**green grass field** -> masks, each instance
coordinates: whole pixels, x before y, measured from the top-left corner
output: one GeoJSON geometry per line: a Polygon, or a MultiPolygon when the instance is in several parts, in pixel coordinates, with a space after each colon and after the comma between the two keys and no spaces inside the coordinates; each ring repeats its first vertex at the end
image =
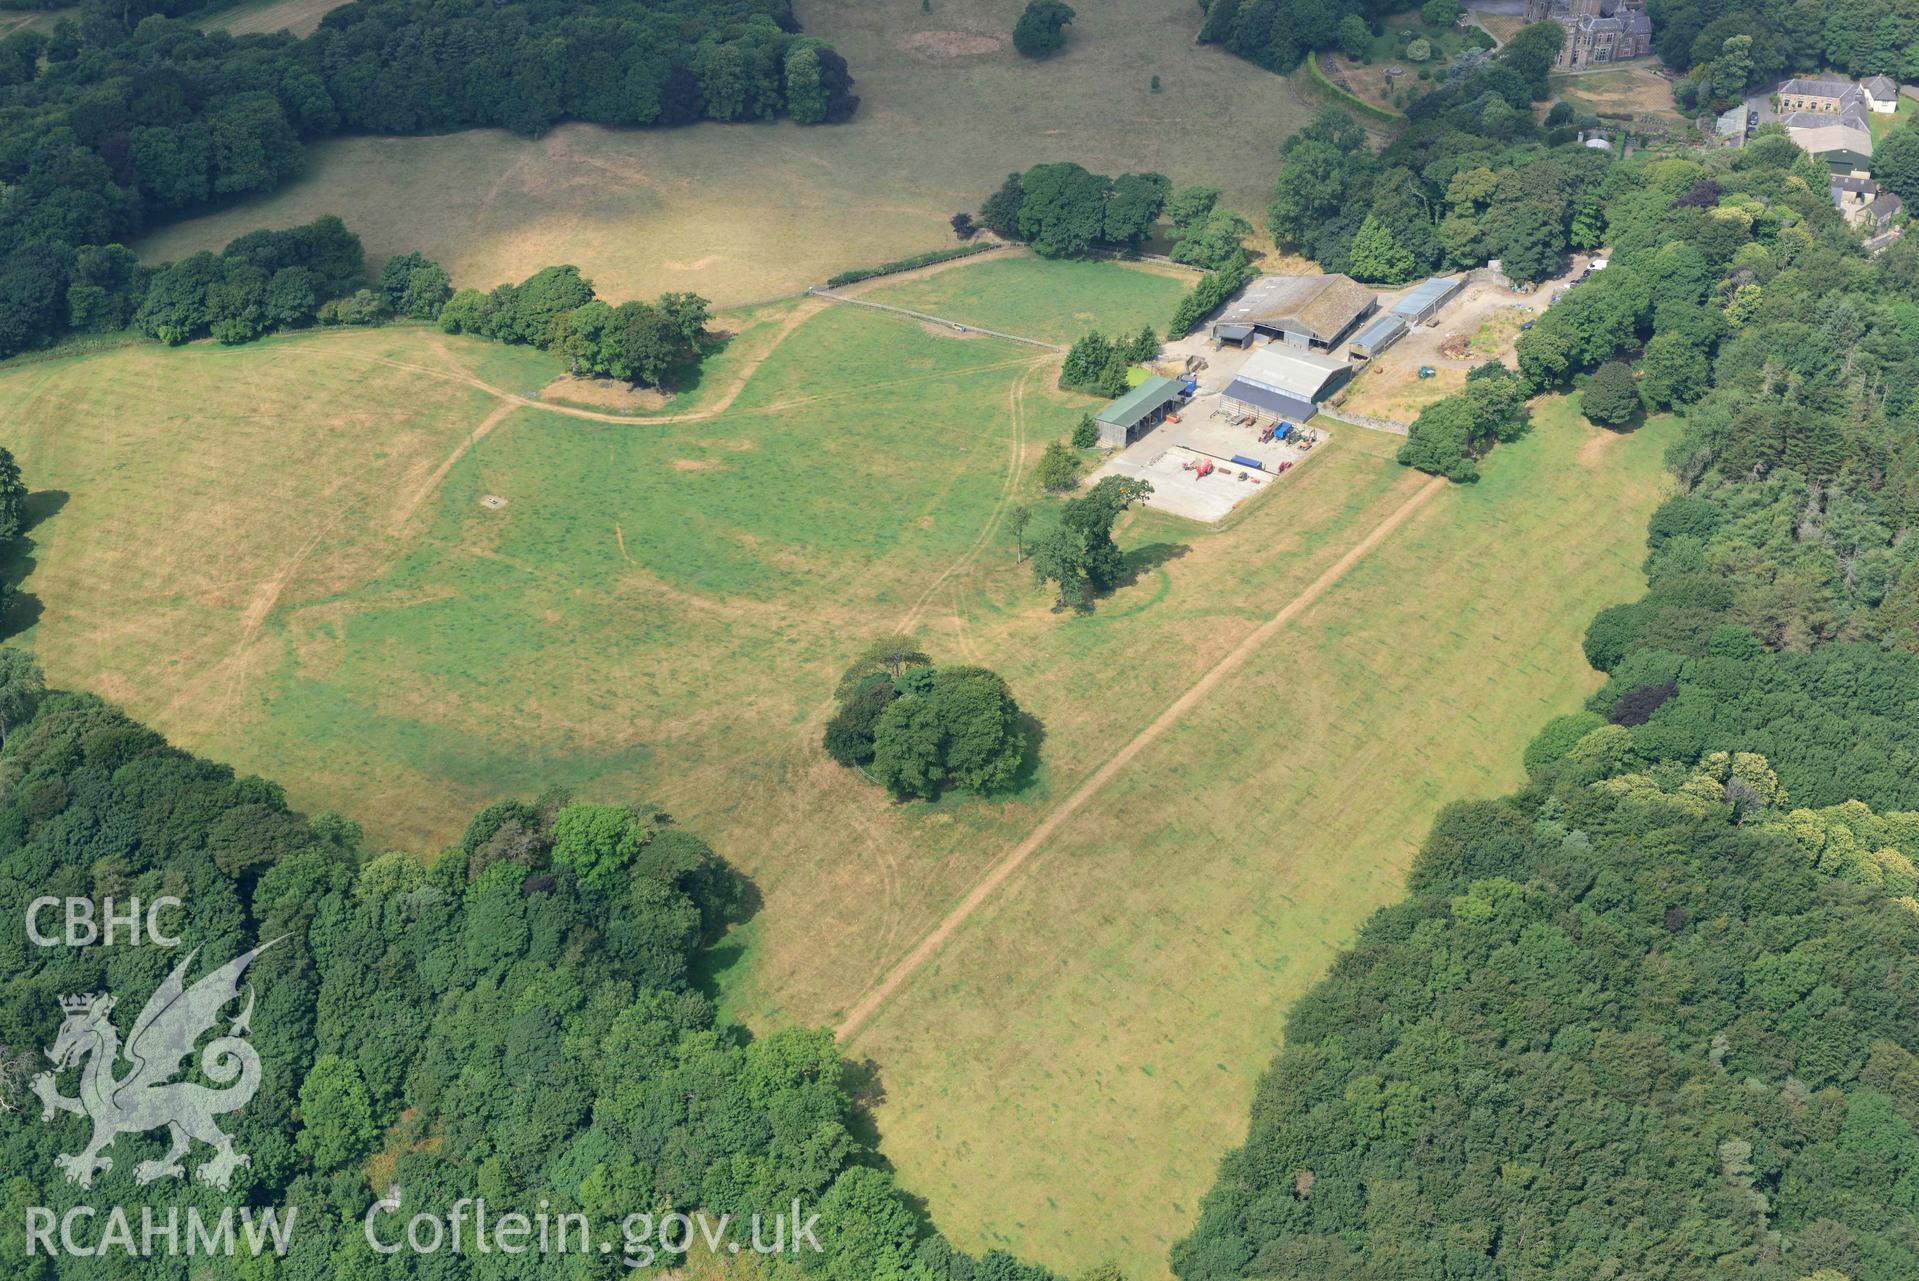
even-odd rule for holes
{"type": "MultiPolygon", "coordinates": [[[[1162,0],[1121,0],[1079,12],[1065,53],[1040,65],[1013,53],[1009,34],[1024,0],[934,0],[928,13],[908,1],[877,8],[853,0],[799,0],[804,29],[830,41],[849,59],[863,106],[851,124],[810,129],[784,123],[625,131],[569,124],[535,141],[491,130],[418,138],[353,138],[313,146],[308,174],[278,193],[164,229],[136,246],[151,261],[219,246],[258,226],[288,226],[337,212],[361,235],[374,259],[416,248],[444,262],[459,283],[487,287],[558,262],[576,263],[614,300],[690,287],[728,305],[789,294],[845,268],[870,265],[952,242],[947,218],[977,205],[1011,171],[1044,161],[1075,160],[1103,173],[1155,168],[1180,183],[1211,182],[1252,215],[1263,210],[1279,166],[1278,143],[1318,107],[1289,81],[1192,39],[1202,14],[1195,6],[1162,0]]],[[[250,5],[232,20],[263,21],[250,5]]]]}
{"type": "MultiPolygon", "coordinates": [[[[1221,1152],[1241,1139],[1255,1079],[1278,1047],[1284,1013],[1374,908],[1400,896],[1405,868],[1440,804],[1506,792],[1520,781],[1520,748],[1549,716],[1575,709],[1595,684],[1578,644],[1590,613],[1637,591],[1640,532],[1662,488],[1663,425],[1620,440],[1598,434],[1553,400],[1530,439],[1498,451],[1479,485],[1445,491],[1371,553],[1067,822],[852,1042],[853,1055],[881,1064],[886,1100],[877,1117],[889,1156],[944,1229],[971,1247],[1005,1244],[1059,1266],[1116,1258],[1136,1277],[1162,1276],[1169,1244],[1190,1227],[1221,1152]]],[[[1347,430],[1338,459],[1313,460],[1301,486],[1220,537],[1240,560],[1227,582],[1182,581],[1152,622],[1093,618],[1085,630],[1137,628],[1106,664],[1081,660],[1121,689],[1133,682],[1125,663],[1162,663],[1176,645],[1228,639],[1269,615],[1418,483],[1391,465],[1388,438],[1347,430]],[[1294,546],[1288,524],[1321,485],[1371,497],[1341,513],[1310,510],[1318,545],[1294,546]],[[1209,595],[1228,597],[1240,616],[1206,629],[1181,608],[1209,595]]],[[[1148,697],[1134,705],[1136,727],[1159,709],[1148,697]]]]}
{"type": "MultiPolygon", "coordinates": [[[[1371,548],[1310,607],[1093,794],[881,1007],[848,1050],[879,1065],[884,1149],[945,1230],[969,1245],[1006,1241],[1058,1268],[1112,1255],[1153,1277],[1237,1128],[1285,1006],[1373,905],[1396,893],[1407,854],[1442,800],[1506,788],[1529,733],[1592,686],[1576,640],[1592,610],[1635,591],[1640,530],[1660,488],[1661,427],[1617,439],[1550,403],[1533,438],[1498,452],[1479,486],[1436,491],[1390,536],[1367,542],[1425,483],[1391,462],[1396,439],[1347,429],[1219,528],[1138,511],[1121,528],[1129,581],[1089,617],[1060,617],[1012,554],[1001,521],[1008,501],[1034,501],[1032,462],[1092,401],[1052,390],[1056,356],[814,299],[724,318],[738,336],[693,391],[642,422],[608,422],[526,402],[555,372],[549,357],[412,328],[296,335],[238,349],[144,347],[0,370],[0,419],[47,516],[31,531],[28,635],[56,684],[101,691],[187,746],[284,781],[302,809],[338,808],[366,824],[373,845],[433,850],[485,802],[566,782],[587,798],[656,801],[709,840],[759,887],[763,910],[721,948],[712,973],[728,1012],[757,1028],[840,1020],[1031,831],[1257,628],[1359,549],[1371,548]],[[903,627],[940,659],[994,667],[1045,729],[1037,775],[1012,796],[898,806],[817,748],[838,670],[867,637],[903,627]]],[[[991,260],[887,287],[1000,306],[1030,329],[1069,334],[1082,320],[1047,263],[991,260]]],[[[1074,283],[1115,315],[1159,307],[1168,278],[1104,263],[1074,283]]]]}
{"type": "Polygon", "coordinates": [[[1002,250],[979,262],[896,279],[884,278],[844,291],[863,298],[1003,332],[1065,344],[1098,327],[1110,336],[1135,334],[1144,325],[1162,332],[1175,307],[1198,279],[1197,273],[1155,264],[1140,264],[1121,272],[1100,261],[1049,261],[1002,250]]]}
{"type": "Polygon", "coordinates": [[[1915,116],[1919,116],[1919,103],[1901,95],[1893,113],[1868,113],[1870,131],[1875,144],[1881,143],[1893,130],[1911,127],[1915,116]]]}

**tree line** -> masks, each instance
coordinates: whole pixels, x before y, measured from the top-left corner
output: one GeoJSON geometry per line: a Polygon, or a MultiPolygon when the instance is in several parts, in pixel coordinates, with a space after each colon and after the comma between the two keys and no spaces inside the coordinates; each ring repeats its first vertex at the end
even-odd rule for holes
{"type": "Polygon", "coordinates": [[[1203,19],[1196,39],[1201,43],[1218,43],[1234,54],[1272,71],[1284,73],[1294,70],[1309,51],[1338,49],[1353,45],[1355,22],[1360,32],[1392,14],[1421,7],[1416,0],[1214,0],[1202,0],[1203,19]]]}
{"type": "Polygon", "coordinates": [[[546,268],[518,284],[455,290],[444,268],[416,252],[394,255],[369,279],[360,240],[330,214],[298,228],[249,232],[218,253],[204,252],[176,261],[143,268],[126,247],[38,245],[12,256],[0,276],[0,326],[0,355],[9,355],[71,335],[132,330],[172,346],[208,336],[228,346],[313,325],[377,325],[394,317],[436,323],[447,333],[465,333],[553,351],[573,373],[657,386],[687,375],[703,359],[710,305],[699,295],[681,292],[614,305],[596,298],[591,283],[571,264],[546,268]]]}
{"type": "Polygon", "coordinates": [[[1109,250],[1134,251],[1149,237],[1172,191],[1170,180],[1158,173],[1126,173],[1114,178],[1092,173],[1074,162],[1035,165],[1022,173],[1009,174],[1004,183],[981,204],[976,222],[1004,240],[1026,243],[1044,257],[1075,258],[1109,250]]]}
{"type": "Polygon", "coordinates": [[[366,0],[336,9],[304,40],[282,33],[237,38],[177,20],[188,6],[172,0],[86,0],[76,20],[63,20],[51,36],[19,31],[0,41],[0,179],[9,191],[0,208],[0,271],[25,270],[13,258],[35,247],[102,246],[127,240],[153,223],[216,203],[270,190],[302,169],[305,143],[342,132],[415,133],[490,125],[533,136],[565,119],[624,126],[790,118],[805,124],[843,121],[858,107],[845,61],[825,43],[800,34],[787,0],[531,0],[504,6],[484,0],[366,0]]]}
{"type": "MultiPolygon", "coordinates": [[[[369,1205],[392,1184],[404,1189],[404,1212],[448,1213],[462,1196],[613,1224],[638,1211],[772,1216],[800,1198],[822,1247],[785,1265],[823,1281],[1054,1281],[1050,1273],[996,1250],[974,1259],[938,1236],[867,1145],[850,1074],[827,1030],[794,1028],[753,1037],[721,1018],[697,978],[704,950],[752,909],[750,888],[705,842],[650,805],[581,804],[558,792],[481,809],[458,842],[432,858],[366,849],[356,825],[336,815],[294,813],[278,784],[193,757],[91,695],[46,691],[26,654],[0,647],[0,754],[9,782],[0,795],[0,909],[17,922],[40,894],[185,899],[176,927],[183,947],[33,948],[19,928],[0,934],[0,1146],[10,1179],[0,1245],[11,1275],[46,1281],[131,1275],[120,1258],[25,1255],[22,1204],[67,1208],[133,1192],[133,1167],[166,1149],[166,1133],[118,1135],[113,1166],[89,1193],[59,1177],[53,1158],[85,1141],[83,1118],[45,1125],[26,1083],[62,1024],[61,994],[114,992],[131,1015],[190,948],[210,966],[277,937],[248,973],[257,999],[250,1038],[264,1065],[257,1097],[223,1122],[250,1159],[229,1192],[169,1179],[139,1189],[155,1212],[247,1204],[291,1207],[298,1216],[291,1252],[266,1270],[283,1279],[543,1277],[554,1263],[537,1255],[372,1254],[362,1228],[369,1205]]],[[[185,1281],[206,1262],[166,1253],[136,1265],[140,1277],[185,1281]]],[[[582,1277],[623,1274],[614,1259],[573,1257],[582,1277]]]]}
{"type": "MultiPolygon", "coordinates": [[[[1518,343],[1518,367],[1471,379],[1545,391],[1682,415],[1668,461],[1677,490],[1649,519],[1643,596],[1597,614],[1584,635],[1585,656],[1607,678],[1581,711],[1548,722],[1524,753],[1529,782],[1509,797],[1445,809],[1413,864],[1407,899],[1380,911],[1286,1019],[1286,1047],[1258,1086],[1245,1145],[1225,1159],[1196,1229],[1173,1253],[1181,1281],[1304,1275],[1326,1278],[1590,1275],[1908,1281],[1919,1253],[1919,1088],[1919,614],[1919,466],[1909,445],[1919,430],[1919,245],[1898,244],[1870,258],[1828,203],[1825,175],[1784,138],[1763,136],[1739,151],[1645,153],[1608,166],[1589,190],[1610,265],[1558,300],[1518,343]]],[[[1446,471],[1435,447],[1470,425],[1461,417],[1408,440],[1446,471]]]]}
{"type": "Polygon", "coordinates": [[[545,268],[517,284],[502,284],[487,293],[468,287],[452,294],[435,316],[444,332],[473,334],[512,344],[536,346],[559,355],[572,373],[657,386],[700,362],[710,312],[707,300],[693,293],[669,292],[654,302],[633,300],[614,306],[596,298],[591,283],[572,265],[545,268]]]}

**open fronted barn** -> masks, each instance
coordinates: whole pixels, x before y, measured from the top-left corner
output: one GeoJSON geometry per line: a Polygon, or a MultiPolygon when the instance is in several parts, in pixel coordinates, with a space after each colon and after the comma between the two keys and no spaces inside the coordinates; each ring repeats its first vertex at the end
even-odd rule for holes
{"type": "Polygon", "coordinates": [[[1123,448],[1159,422],[1168,410],[1179,403],[1183,390],[1182,384],[1172,379],[1155,376],[1148,379],[1122,397],[1115,400],[1094,417],[1102,446],[1123,448]]]}
{"type": "Polygon", "coordinates": [[[1460,277],[1434,277],[1428,279],[1413,289],[1403,298],[1389,308],[1389,314],[1402,320],[1408,327],[1417,326],[1432,318],[1463,286],[1465,280],[1460,277]]]}

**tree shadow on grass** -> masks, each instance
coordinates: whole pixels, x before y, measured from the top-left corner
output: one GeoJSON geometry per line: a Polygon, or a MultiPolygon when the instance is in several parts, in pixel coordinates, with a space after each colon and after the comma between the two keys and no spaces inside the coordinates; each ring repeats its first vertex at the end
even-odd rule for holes
{"type": "Polygon", "coordinates": [[[744,962],[749,942],[740,931],[757,916],[764,904],[763,894],[755,882],[730,864],[724,864],[724,874],[731,883],[732,896],[721,918],[722,928],[693,955],[688,966],[688,981],[698,993],[717,1004],[727,984],[727,978],[744,962]]]}
{"type": "Polygon", "coordinates": [[[1023,754],[1018,768],[1005,787],[997,790],[996,795],[1019,795],[1029,790],[1037,780],[1041,757],[1041,748],[1046,736],[1044,724],[1023,708],[1018,714],[1018,729],[1023,739],[1023,754]]]}
{"type": "Polygon", "coordinates": [[[61,511],[70,500],[70,494],[65,490],[49,489],[30,493],[24,501],[24,532],[30,532],[47,519],[61,511]]]}
{"type": "Polygon", "coordinates": [[[71,497],[66,491],[49,489],[29,494],[24,503],[23,527],[20,535],[0,545],[0,584],[4,584],[4,593],[0,595],[0,639],[10,638],[34,626],[43,614],[44,606],[37,596],[21,588],[37,567],[37,559],[33,553],[38,543],[27,534],[64,507],[71,497]]]}
{"type": "Polygon", "coordinates": [[[1145,577],[1171,561],[1183,558],[1191,553],[1191,545],[1157,542],[1142,545],[1124,554],[1124,569],[1114,585],[1114,590],[1135,586],[1145,577]]]}
{"type": "Polygon", "coordinates": [[[698,345],[698,358],[681,362],[667,369],[661,379],[661,389],[674,398],[689,396],[699,389],[706,375],[706,363],[726,349],[738,335],[731,331],[709,331],[698,345]]]}
{"type": "Polygon", "coordinates": [[[718,1005],[728,977],[743,962],[747,949],[746,943],[734,934],[729,934],[695,954],[688,967],[688,981],[694,989],[708,1000],[718,1005]]]}
{"type": "Polygon", "coordinates": [[[888,1099],[879,1064],[870,1057],[857,1060],[843,1059],[840,1085],[852,1104],[847,1123],[848,1131],[857,1143],[871,1152],[878,1168],[892,1170],[892,1164],[883,1154],[881,1133],[875,1113],[888,1099]]]}

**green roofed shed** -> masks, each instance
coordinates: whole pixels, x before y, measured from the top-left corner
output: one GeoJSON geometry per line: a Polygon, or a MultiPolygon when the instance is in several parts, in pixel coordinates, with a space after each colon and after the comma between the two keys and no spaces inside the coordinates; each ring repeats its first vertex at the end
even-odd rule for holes
{"type": "Polygon", "coordinates": [[[1110,404],[1095,416],[1102,446],[1123,447],[1159,421],[1167,408],[1178,401],[1182,390],[1179,381],[1154,375],[1110,404]]]}

